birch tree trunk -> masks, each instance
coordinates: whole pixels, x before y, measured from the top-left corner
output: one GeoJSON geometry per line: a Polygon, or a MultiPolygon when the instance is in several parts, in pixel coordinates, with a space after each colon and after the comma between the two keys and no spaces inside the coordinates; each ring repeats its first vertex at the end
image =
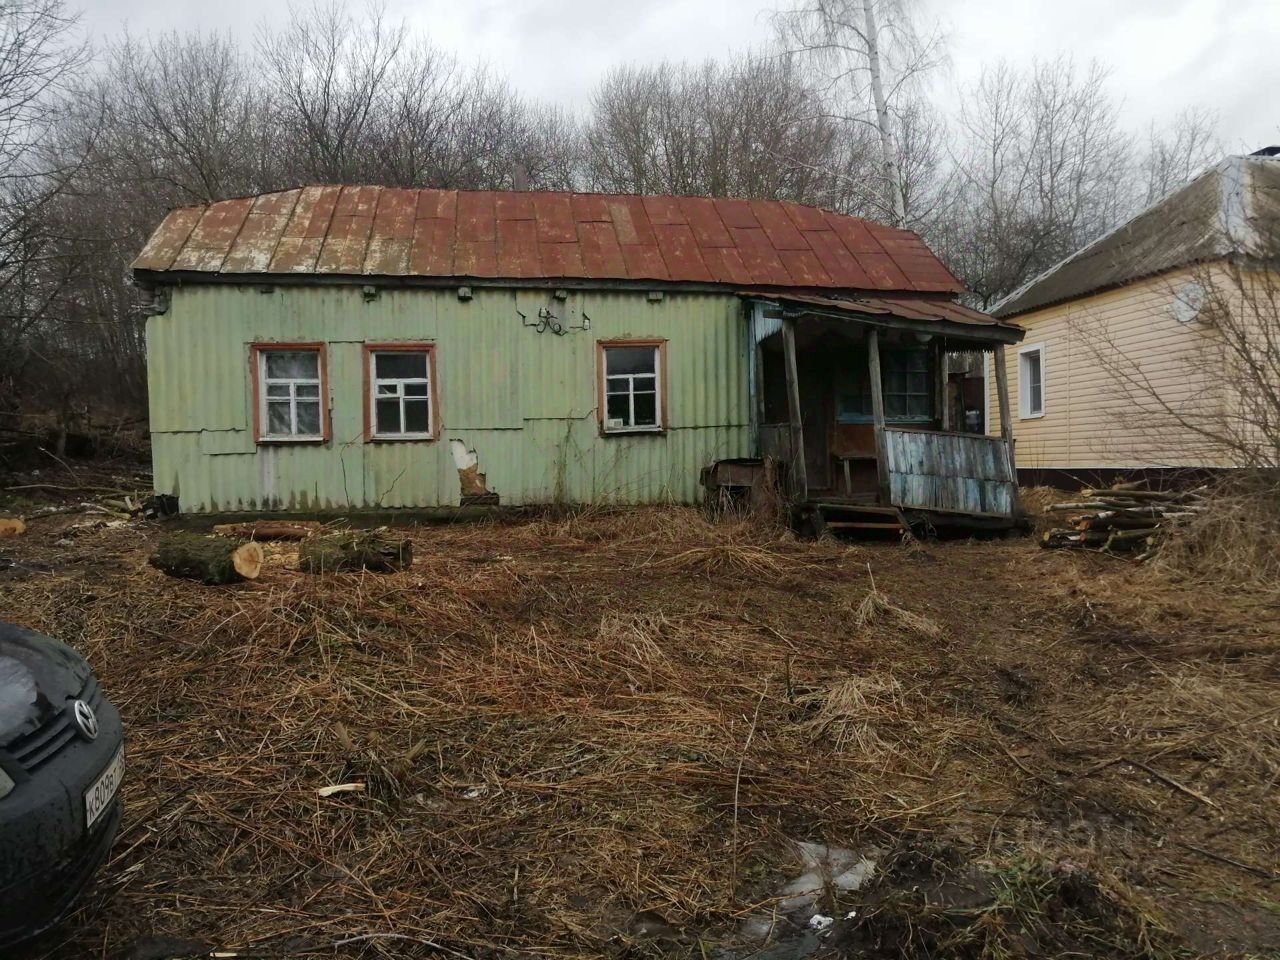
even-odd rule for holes
{"type": "Polygon", "coordinates": [[[898,153],[884,90],[879,43],[878,27],[874,6],[876,0],[863,0],[865,39],[871,90],[879,134],[884,172],[886,208],[891,212],[893,227],[905,226],[905,210],[900,181],[898,153]]]}

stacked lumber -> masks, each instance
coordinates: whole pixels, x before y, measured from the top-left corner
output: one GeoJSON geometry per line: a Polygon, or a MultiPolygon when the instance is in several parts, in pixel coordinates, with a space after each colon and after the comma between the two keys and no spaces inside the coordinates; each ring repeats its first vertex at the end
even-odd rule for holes
{"type": "Polygon", "coordinates": [[[1077,548],[1132,555],[1141,560],[1148,559],[1157,550],[1162,536],[1170,524],[1191,518],[1205,508],[1205,502],[1199,491],[1160,491],[1148,489],[1142,483],[1121,483],[1108,488],[1084,488],[1078,500],[1045,506],[1045,513],[1062,516],[1066,525],[1049,529],[1042,535],[1041,546],[1048,548],[1077,548]]]}

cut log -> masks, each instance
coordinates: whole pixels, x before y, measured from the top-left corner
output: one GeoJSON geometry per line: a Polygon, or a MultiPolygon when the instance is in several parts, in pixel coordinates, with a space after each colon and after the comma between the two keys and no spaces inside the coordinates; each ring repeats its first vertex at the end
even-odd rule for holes
{"type": "Polygon", "coordinates": [[[365,570],[373,572],[393,572],[408,568],[412,562],[412,543],[408,540],[395,540],[372,531],[314,538],[302,541],[299,553],[299,569],[311,573],[342,572],[365,570]]]}
{"type": "Polygon", "coordinates": [[[1125,543],[1131,541],[1141,541],[1158,533],[1158,528],[1154,527],[1149,527],[1144,529],[1137,529],[1118,531],[1113,532],[1108,540],[1108,544],[1117,543],[1125,543]]]}
{"type": "Polygon", "coordinates": [[[1185,494],[1178,492],[1171,492],[1144,490],[1110,490],[1103,488],[1087,488],[1082,491],[1082,497],[1091,498],[1095,497],[1122,500],[1131,500],[1173,502],[1183,499],[1185,494]]]}
{"type": "Polygon", "coordinates": [[[26,522],[20,518],[0,517],[0,539],[18,536],[22,534],[26,531],[26,522]]]}
{"type": "Polygon", "coordinates": [[[304,540],[316,534],[323,528],[318,521],[296,521],[262,520],[255,521],[214,525],[213,530],[214,535],[243,539],[267,541],[304,540]]]}
{"type": "Polygon", "coordinates": [[[232,539],[220,537],[206,537],[189,533],[177,533],[163,539],[149,560],[150,565],[172,577],[194,580],[211,585],[256,579],[260,573],[264,558],[261,546],[255,542],[242,543],[232,539]]]}
{"type": "Polygon", "coordinates": [[[1078,530],[1137,529],[1149,529],[1153,527],[1153,517],[1139,517],[1113,516],[1103,516],[1083,517],[1074,522],[1074,527],[1078,530]]]}

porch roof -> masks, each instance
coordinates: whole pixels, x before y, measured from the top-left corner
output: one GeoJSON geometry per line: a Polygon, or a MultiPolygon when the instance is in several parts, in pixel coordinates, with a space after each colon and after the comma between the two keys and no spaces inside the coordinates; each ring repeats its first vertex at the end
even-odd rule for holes
{"type": "Polygon", "coordinates": [[[836,298],[758,290],[742,290],[741,295],[750,299],[777,304],[784,317],[812,316],[912,330],[972,341],[986,342],[992,345],[1019,342],[1025,336],[1025,329],[1017,323],[996,318],[953,301],[900,296],[887,296],[856,298],[836,298]]]}

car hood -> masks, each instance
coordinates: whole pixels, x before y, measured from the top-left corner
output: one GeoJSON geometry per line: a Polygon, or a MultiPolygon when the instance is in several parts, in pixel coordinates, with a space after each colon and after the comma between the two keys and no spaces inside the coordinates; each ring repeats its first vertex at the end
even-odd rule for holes
{"type": "Polygon", "coordinates": [[[18,626],[0,622],[0,747],[6,746],[17,737],[35,730],[54,714],[65,709],[67,700],[76,696],[88,680],[90,670],[85,660],[66,644],[18,626]]]}

